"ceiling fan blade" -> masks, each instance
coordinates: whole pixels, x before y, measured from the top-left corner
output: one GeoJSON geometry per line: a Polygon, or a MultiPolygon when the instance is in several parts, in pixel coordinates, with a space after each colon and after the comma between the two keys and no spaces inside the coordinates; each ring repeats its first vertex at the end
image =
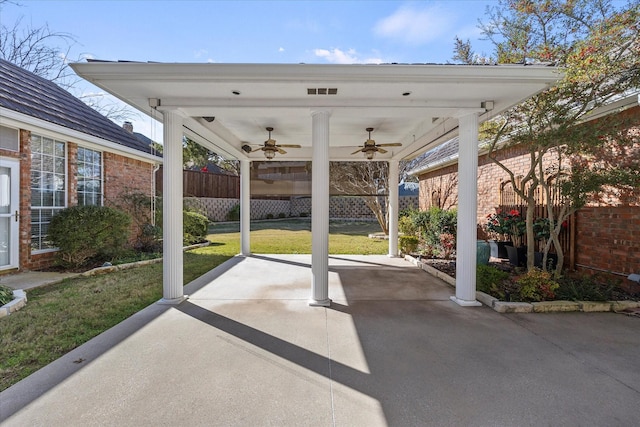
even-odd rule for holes
{"type": "Polygon", "coordinates": [[[354,152],[350,154],[353,155],[354,155],[364,150],[360,149],[359,149],[354,152]]]}
{"type": "Polygon", "coordinates": [[[286,154],[286,151],[278,147],[279,148],[276,148],[278,152],[278,153],[282,154],[286,154]]]}
{"type": "Polygon", "coordinates": [[[301,145],[295,144],[278,144],[277,147],[297,148],[301,148],[301,145]]]}
{"type": "Polygon", "coordinates": [[[252,148],[251,152],[255,152],[257,151],[264,150],[264,147],[258,147],[253,149],[252,148]]]}
{"type": "Polygon", "coordinates": [[[379,148],[379,145],[377,148],[377,152],[381,153],[382,154],[387,153],[387,150],[383,149],[384,148],[379,148]]]}
{"type": "Polygon", "coordinates": [[[400,143],[387,143],[385,144],[377,144],[378,147],[387,146],[387,147],[392,146],[402,146],[402,144],[400,143]]]}

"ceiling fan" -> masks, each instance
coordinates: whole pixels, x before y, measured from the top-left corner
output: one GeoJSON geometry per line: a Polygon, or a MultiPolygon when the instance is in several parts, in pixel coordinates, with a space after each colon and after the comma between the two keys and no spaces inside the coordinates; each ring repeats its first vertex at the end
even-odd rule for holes
{"type": "Polygon", "coordinates": [[[379,152],[383,154],[388,151],[379,147],[401,146],[401,143],[376,144],[375,140],[371,140],[371,132],[375,129],[370,127],[365,129],[369,135],[368,139],[365,141],[363,147],[352,153],[352,155],[363,152],[366,158],[370,160],[373,159],[376,153],[379,152]]]}
{"type": "Polygon", "coordinates": [[[271,132],[273,131],[273,127],[266,127],[266,129],[269,133],[268,141],[265,141],[263,146],[251,150],[251,152],[259,151],[260,150],[264,152],[265,157],[269,160],[273,159],[275,157],[275,153],[286,154],[286,151],[280,147],[295,148],[301,148],[301,146],[296,144],[276,144],[276,140],[271,138],[271,132]]]}

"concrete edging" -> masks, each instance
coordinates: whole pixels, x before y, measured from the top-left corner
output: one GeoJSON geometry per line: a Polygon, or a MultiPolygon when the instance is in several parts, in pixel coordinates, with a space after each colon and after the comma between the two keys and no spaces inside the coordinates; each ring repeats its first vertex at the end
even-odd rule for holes
{"type": "MultiPolygon", "coordinates": [[[[622,312],[629,309],[635,309],[640,308],[640,301],[548,301],[528,303],[524,302],[511,302],[501,301],[483,292],[476,291],[476,299],[485,305],[500,313],[540,313],[563,312],[622,312]]],[[[443,272],[409,255],[404,255],[405,259],[428,273],[444,281],[448,284],[455,288],[455,279],[443,272]]]]}
{"type": "Polygon", "coordinates": [[[24,290],[18,289],[20,290],[13,290],[14,299],[8,303],[0,307],[0,318],[8,316],[13,313],[19,310],[25,306],[27,301],[27,296],[24,290]]]}

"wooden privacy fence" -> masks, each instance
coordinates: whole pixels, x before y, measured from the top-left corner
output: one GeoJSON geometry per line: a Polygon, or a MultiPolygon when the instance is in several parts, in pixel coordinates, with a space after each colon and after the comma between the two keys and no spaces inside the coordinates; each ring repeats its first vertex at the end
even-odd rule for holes
{"type": "MultiPolygon", "coordinates": [[[[565,225],[559,235],[560,245],[564,254],[565,266],[571,269],[575,269],[575,213],[566,220],[565,225]]],[[[527,207],[523,200],[515,193],[509,182],[505,182],[500,189],[500,204],[499,208],[504,212],[508,212],[512,210],[517,210],[524,220],[527,213],[527,207]]],[[[547,203],[543,188],[537,188],[535,192],[536,205],[534,209],[534,218],[547,218],[547,203]]],[[[534,242],[536,251],[543,251],[545,243],[543,240],[534,242]]],[[[560,210],[557,200],[552,200],[553,211],[556,218],[560,210]]],[[[517,244],[528,245],[525,234],[517,244]]],[[[556,252],[552,245],[550,252],[556,252]]]]}
{"type": "MultiPolygon", "coordinates": [[[[185,197],[225,198],[234,199],[240,198],[240,184],[239,177],[234,175],[219,174],[197,171],[183,170],[183,193],[185,197]]],[[[156,192],[162,195],[163,181],[163,170],[161,167],[156,173],[156,192]]]]}

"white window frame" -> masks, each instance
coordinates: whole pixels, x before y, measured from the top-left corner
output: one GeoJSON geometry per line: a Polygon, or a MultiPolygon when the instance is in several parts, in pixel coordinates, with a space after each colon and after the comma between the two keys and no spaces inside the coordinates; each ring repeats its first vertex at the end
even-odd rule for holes
{"type": "MultiPolygon", "coordinates": [[[[47,210],[52,210],[52,218],[56,212],[66,208],[68,204],[68,146],[67,142],[48,136],[32,133],[31,138],[31,144],[32,161],[30,171],[32,175],[34,173],[33,160],[34,153],[33,146],[33,142],[35,138],[46,139],[52,140],[54,144],[53,167],[54,179],[55,177],[55,161],[61,157],[55,157],[55,144],[60,143],[64,145],[63,170],[64,189],[62,193],[63,201],[62,205],[57,206],[54,204],[45,206],[43,205],[38,206],[33,204],[33,193],[34,189],[30,181],[29,184],[32,192],[31,197],[32,197],[30,206],[31,212],[31,234],[30,245],[32,254],[38,254],[56,251],[56,247],[48,247],[42,248],[42,243],[46,236],[42,234],[41,229],[38,234],[39,243],[38,248],[33,248],[33,242],[34,234],[33,230],[34,218],[34,213],[38,212],[41,220],[41,212],[47,210]]],[[[40,227],[44,224],[48,226],[49,222],[38,221],[37,223],[40,227]]],[[[50,173],[47,171],[43,171],[42,165],[37,172],[41,173],[50,173]]],[[[55,194],[53,199],[55,201],[55,194]]]]}
{"type": "MultiPolygon", "coordinates": [[[[78,146],[76,158],[77,166],[76,171],[77,195],[78,205],[84,205],[84,203],[81,203],[81,193],[84,198],[84,194],[91,193],[96,194],[92,192],[83,191],[82,194],[79,189],[80,169],[80,155],[79,157],[80,150],[88,151],[94,153],[98,153],[100,157],[99,166],[100,170],[99,179],[98,177],[100,183],[99,202],[96,206],[103,206],[104,200],[104,153],[101,151],[86,147],[82,146],[78,146]]],[[[93,162],[90,164],[94,164],[93,162]]]]}

